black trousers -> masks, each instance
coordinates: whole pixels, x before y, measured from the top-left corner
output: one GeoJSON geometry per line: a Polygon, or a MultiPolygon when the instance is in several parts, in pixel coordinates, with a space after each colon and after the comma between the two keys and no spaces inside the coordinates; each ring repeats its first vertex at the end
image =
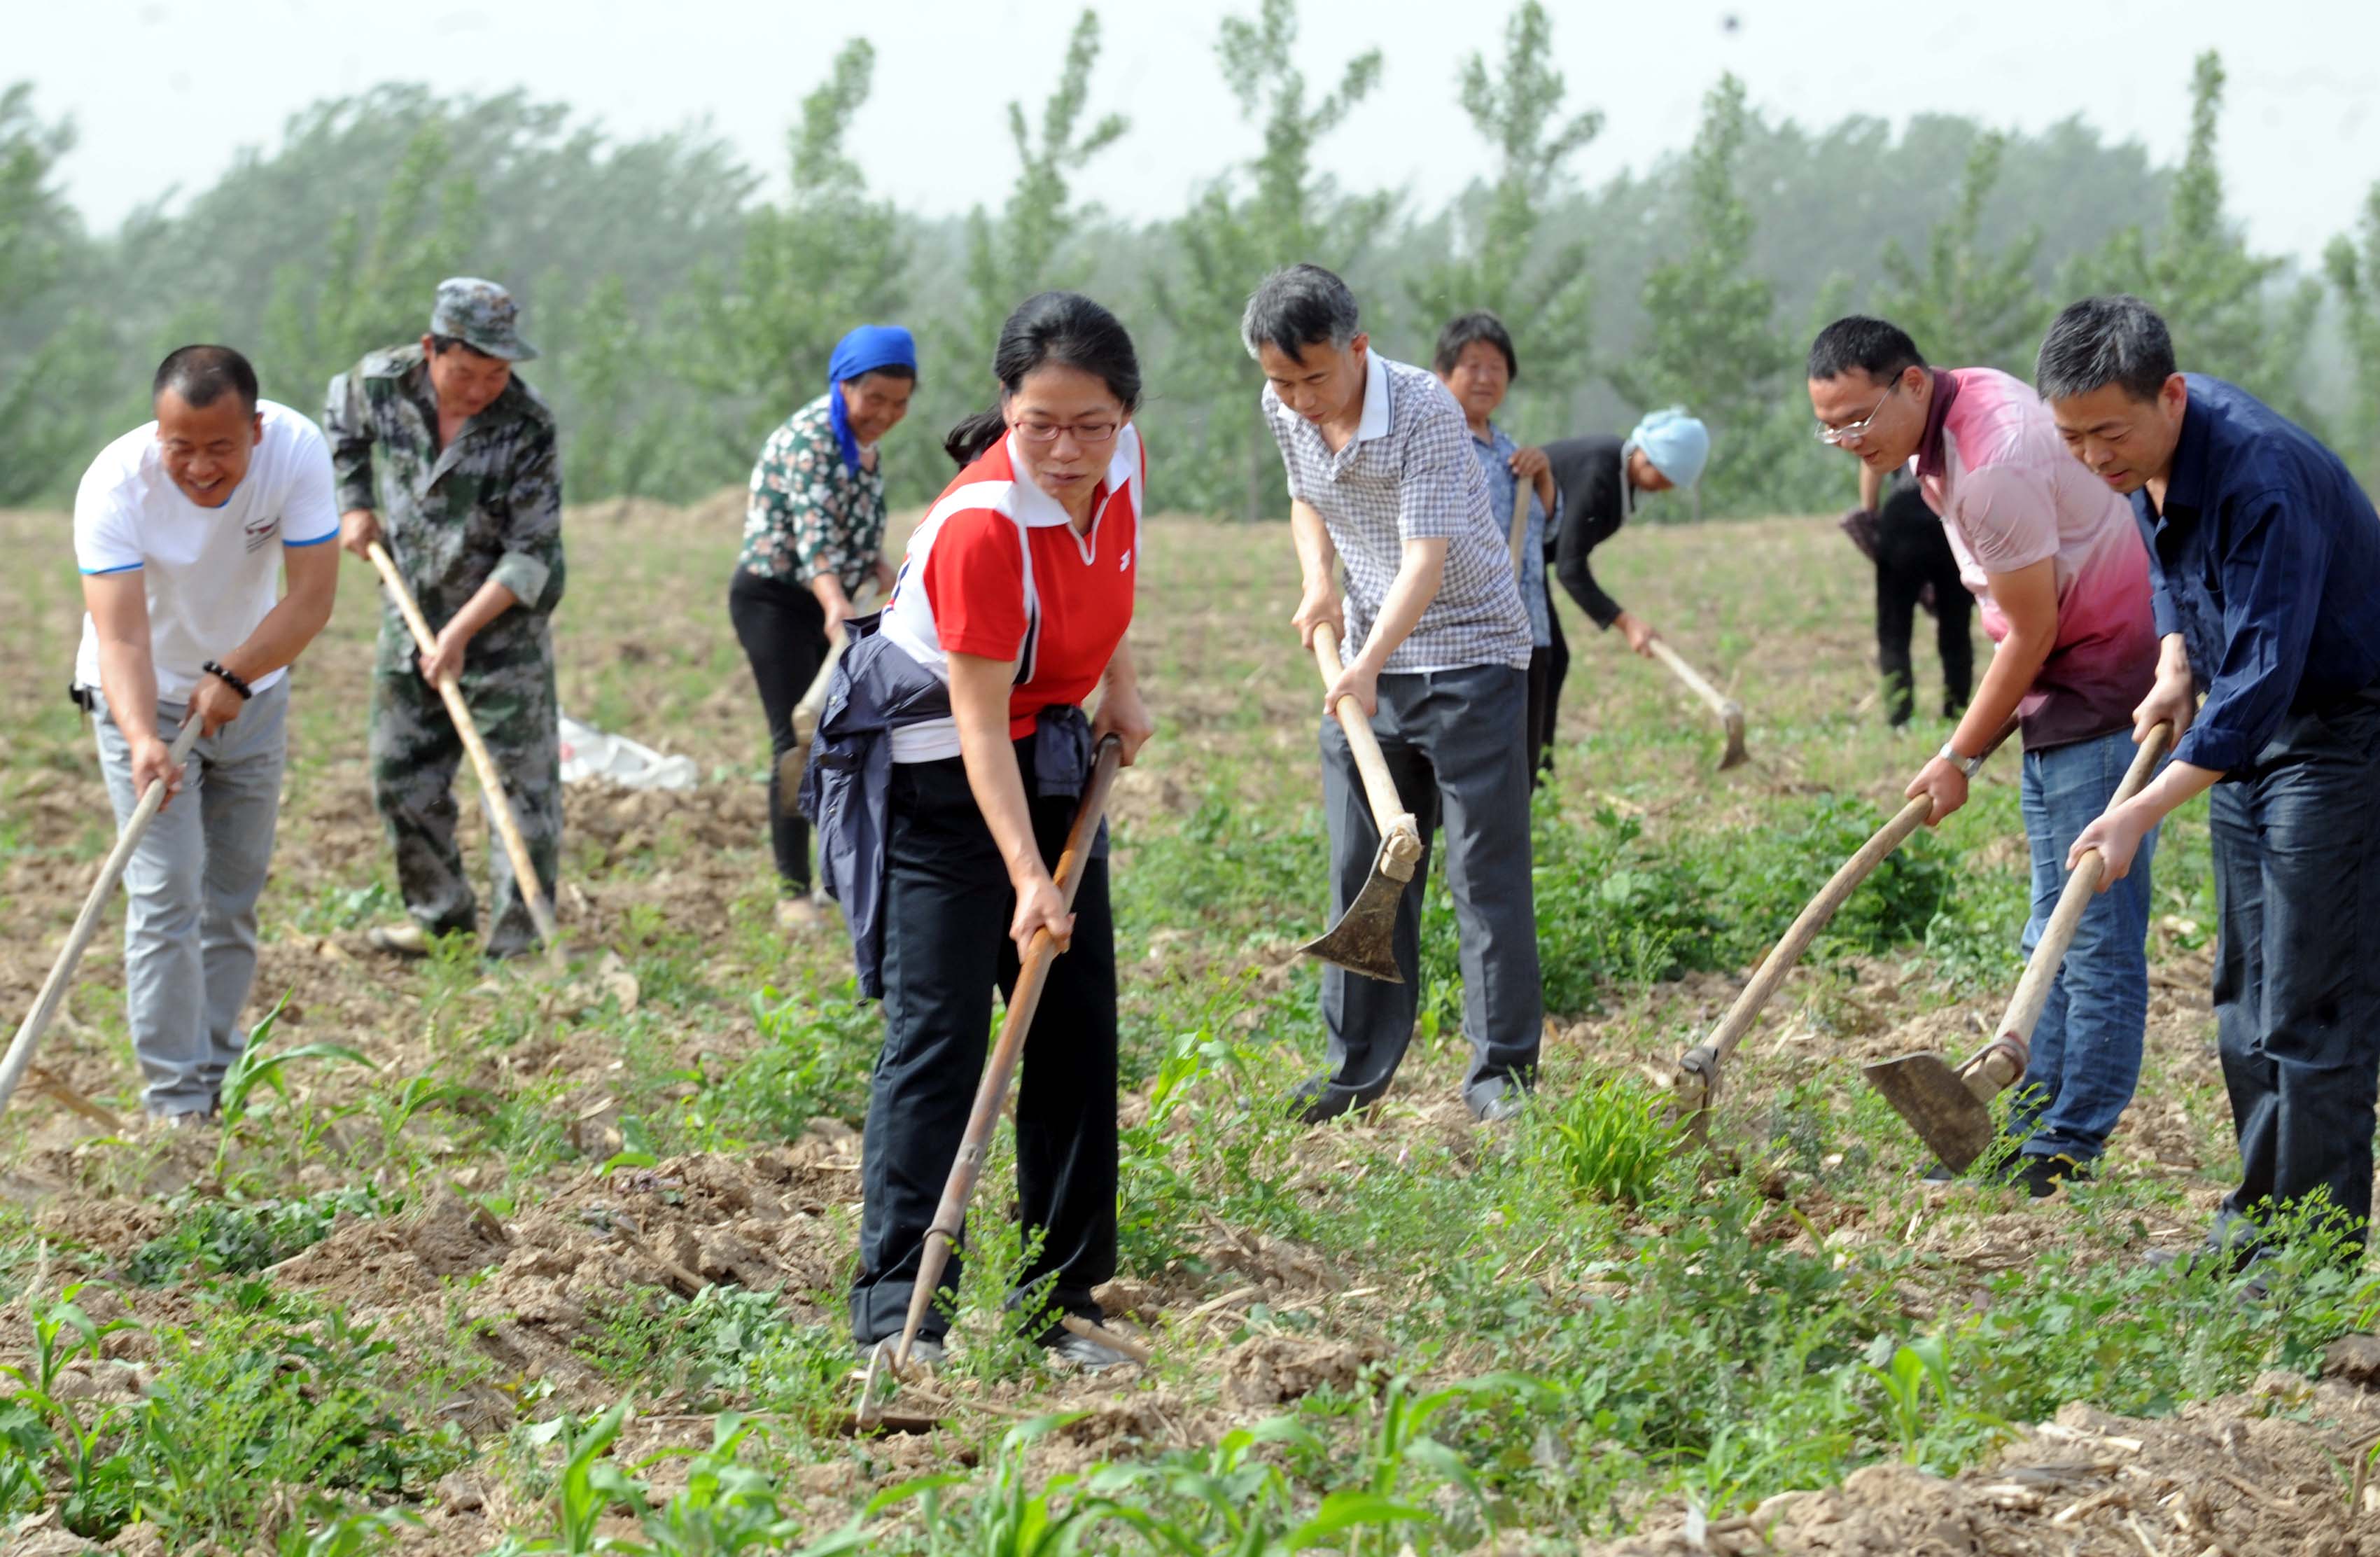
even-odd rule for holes
{"type": "Polygon", "coordinates": [[[790,896],[807,894],[810,884],[809,824],[791,809],[791,797],[781,794],[776,760],[794,747],[792,712],[808,688],[829,648],[822,608],[808,588],[786,581],[759,578],[738,569],[730,587],[730,619],[750,663],[767,722],[771,749],[770,804],[772,848],[782,890],[790,896]]]}
{"type": "Polygon", "coordinates": [[[1533,743],[1531,770],[1533,787],[1539,772],[1551,773],[1555,764],[1554,746],[1560,697],[1571,659],[1560,615],[1554,605],[1549,568],[1547,579],[1547,611],[1551,640],[1546,650],[1533,651],[1530,672],[1530,726],[1533,743]],[[1539,672],[1541,655],[1543,667],[1542,684],[1539,672]]]}
{"type": "Polygon", "coordinates": [[[2234,775],[2210,791],[2209,826],[2220,912],[2214,992],[2221,1062],[2241,1157],[2241,1182],[2218,1212],[2216,1240],[2243,1252],[2259,1241],[2257,1223],[2273,1210],[2303,1206],[2319,1194],[2350,1220],[2349,1235],[2360,1249],[2372,1210],[2375,1095],[2380,1095],[2380,703],[2369,693],[2331,710],[2289,715],[2250,772],[2234,775]]]}
{"type": "MultiPolygon", "coordinates": [[[[1008,996],[1019,971],[1016,950],[1007,934],[1015,899],[996,845],[970,791],[961,759],[894,765],[890,800],[884,975],[885,1042],[876,1065],[863,1145],[863,1221],[851,1305],[853,1337],[864,1345],[900,1333],[915,1285],[922,1247],[951,1172],[986,1060],[994,986],[1008,996]]],[[[1042,1241],[1019,1283],[1026,1304],[1096,1319],[1092,1289],[1114,1275],[1117,1235],[1117,995],[1107,860],[1086,860],[1070,951],[1054,959],[1025,1046],[1016,1101],[1017,1201],[1025,1228],[1042,1241]]],[[[1032,800],[1034,828],[1045,861],[1054,869],[1077,805],[1073,797],[1032,800]]],[[[1028,796],[1034,791],[1030,739],[1016,746],[1028,796]]],[[[921,1334],[941,1336],[950,1320],[938,1308],[923,1320],[921,1334]]],[[[942,1284],[955,1292],[961,1266],[954,1250],[942,1284]]]]}
{"type": "Polygon", "coordinates": [[[1888,721],[1895,727],[1907,724],[1913,713],[1912,636],[1921,597],[1930,585],[1937,616],[1937,639],[1945,684],[1943,717],[1956,719],[1964,710],[1973,693],[1973,660],[1970,626],[1974,599],[1961,579],[1957,563],[1940,522],[1913,485],[1896,489],[1887,501],[1879,522],[1876,556],[1876,614],[1879,659],[1888,721]]]}

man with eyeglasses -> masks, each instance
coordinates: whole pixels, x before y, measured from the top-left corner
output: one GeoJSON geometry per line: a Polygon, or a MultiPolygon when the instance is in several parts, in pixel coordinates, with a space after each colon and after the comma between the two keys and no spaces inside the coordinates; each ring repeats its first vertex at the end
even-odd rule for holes
{"type": "Polygon", "coordinates": [[[2291,1211],[2340,1222],[2342,1254],[2360,1260],[2372,1206],[2375,1097],[2380,1095],[2380,514],[2334,452],[2241,389],[2216,378],[2179,371],[2166,323],[2136,297],[2098,297],[2072,304],[2055,321],[2038,355],[2037,380],[2077,464],[2130,505],[2151,539],[2157,624],[2165,638],[2155,688],[2135,716],[2141,727],[2169,719],[2184,733],[2165,772],[2071,845],[2103,852],[2115,894],[2131,885],[2159,818],[2204,792],[2221,921],[2213,988],[2220,1055],[2241,1159],[2241,1185],[2222,1203],[2210,1241],[2217,1261],[2241,1268],[2277,1241],[2271,1217],[2291,1211]]]}
{"type": "MultiPolygon", "coordinates": [[[[1431,372],[1382,357],[1360,329],[1357,302],[1342,279],[1321,267],[1303,263],[1269,275],[1246,305],[1242,339],[1267,376],[1261,411],[1282,453],[1304,591],[1293,623],[1309,647],[1321,623],[1339,629],[1344,670],[1326,691],[1321,741],[1337,912],[1343,912],[1366,881],[1381,842],[1349,746],[1330,709],[1350,697],[1368,714],[1402,799],[1419,823],[1425,850],[1444,816],[1448,879],[1459,928],[1465,1029],[1474,1049],[1463,1095],[1474,1118],[1495,1123],[1519,1113],[1535,1080],[1542,1012],[1530,862],[1526,675],[1533,643],[1507,534],[1496,522],[1463,410],[1431,372]]],[[[1330,1068],[1300,1088],[1292,1105],[1310,1124],[1369,1105],[1385,1093],[1410,1040],[1418,1008],[1420,907],[1427,876],[1427,855],[1400,899],[1391,948],[1402,982],[1390,983],[1327,966],[1322,994],[1330,1068]]]]}
{"type": "MultiPolygon", "coordinates": [[[[1828,324],[1812,344],[1807,383],[1822,442],[1849,451],[1878,474],[1906,464],[1944,527],[1965,584],[1977,597],[1996,651],[1955,733],[1907,786],[1906,795],[1930,797],[1934,826],[1961,807],[1989,742],[2012,714],[2022,718],[2022,805],[2031,853],[2031,914],[2022,943],[2030,955],[2063,887],[2075,842],[2108,805],[2133,755],[2133,711],[2154,684],[2157,652],[2144,549],[2127,506],[2069,456],[2048,407],[2022,382],[1990,368],[1930,369],[1908,334],[1886,322],[1854,315],[1828,324]]],[[[2030,1065],[2010,1122],[2022,1145],[2010,1177],[2039,1198],[2088,1174],[2138,1083],[2147,999],[2145,947],[2154,836],[2143,836],[2135,878],[2095,900],[2085,914],[2035,1030],[2030,1065]]]]}

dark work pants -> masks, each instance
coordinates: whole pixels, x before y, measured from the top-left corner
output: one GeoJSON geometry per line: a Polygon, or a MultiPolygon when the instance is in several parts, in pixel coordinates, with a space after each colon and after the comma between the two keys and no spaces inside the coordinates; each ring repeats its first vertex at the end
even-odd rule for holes
{"type": "Polygon", "coordinates": [[[1551,648],[1548,646],[1534,647],[1526,675],[1526,705],[1524,717],[1525,769],[1532,790],[1537,786],[1540,774],[1550,769],[1550,712],[1551,648]]]}
{"type": "Polygon", "coordinates": [[[1547,613],[1550,632],[1550,644],[1542,651],[1546,672],[1541,692],[1536,677],[1537,657],[1533,653],[1532,667],[1530,727],[1537,742],[1534,749],[1532,774],[1553,772],[1555,761],[1554,743],[1558,724],[1558,710],[1560,691],[1570,665],[1570,655],[1560,615],[1553,603],[1548,572],[1547,585],[1547,613]]]}
{"type": "MultiPolygon", "coordinates": [[[[987,1056],[994,985],[1006,998],[1019,972],[1016,950],[1007,934],[1015,902],[1002,858],[970,790],[960,758],[894,765],[891,787],[883,971],[886,1037],[875,1071],[863,1145],[863,1222],[851,1306],[853,1335],[863,1345],[901,1333],[915,1284],[923,1245],[953,1164],[987,1056]]],[[[1016,1101],[1017,1198],[1024,1225],[1042,1241],[1021,1283],[1032,1306],[1097,1318],[1091,1289],[1115,1273],[1118,1171],[1116,981],[1106,858],[1086,860],[1070,950],[1054,960],[1026,1041],[1016,1101]]],[[[1054,869],[1077,804],[1074,797],[1033,800],[1034,827],[1045,860],[1054,869]]],[[[950,1322],[939,1307],[925,1317],[920,1333],[940,1337],[950,1322]]],[[[1016,746],[1028,796],[1034,791],[1029,739],[1016,746]]],[[[961,1261],[954,1250],[941,1285],[957,1290],[961,1261]]]]}
{"type": "MultiPolygon", "coordinates": [[[[1426,851],[1398,906],[1392,952],[1405,982],[1394,985],[1326,965],[1322,974],[1330,1088],[1369,1102],[1385,1092],[1410,1041],[1420,999],[1419,930],[1431,842],[1442,818],[1447,835],[1447,881],[1455,906],[1464,996],[1464,1027],[1473,1047],[1465,1096],[1499,1093],[1505,1079],[1533,1084],[1542,1027],[1542,994],[1533,903],[1528,772],[1520,734],[1525,715],[1525,676],[1515,667],[1496,665],[1379,677],[1379,711],[1371,723],[1402,800],[1420,828],[1426,851]]],[[[1377,858],[1381,838],[1344,735],[1334,717],[1322,727],[1323,777],[1334,873],[1333,921],[1359,894],[1377,858]]]]}
{"type": "Polygon", "coordinates": [[[771,740],[770,804],[772,848],[782,892],[790,896],[808,893],[810,882],[809,827],[781,792],[776,761],[795,745],[791,713],[814,679],[829,648],[822,608],[808,588],[785,581],[762,578],[738,569],[730,587],[730,620],[747,657],[763,706],[771,740]]]}
{"type": "Polygon", "coordinates": [[[1942,525],[1912,488],[1888,500],[1876,536],[1876,614],[1879,662],[1889,724],[1897,726],[1908,723],[1913,712],[1912,636],[1921,596],[1932,586],[1937,641],[1945,687],[1943,716],[1956,719],[1970,699],[1974,674],[1970,625],[1975,601],[1962,581],[1942,525]]]}
{"type": "Polygon", "coordinates": [[[2271,1208],[2289,1208],[2319,1191],[2350,1218],[2359,1243],[2371,1212],[2375,1094],[2380,1086],[2380,703],[2355,699],[2325,712],[2290,715],[2251,770],[2216,786],[2210,793],[2210,829],[2221,919],[2214,987],[2222,1064],[2242,1160],[2241,1186],[2222,1202],[2217,1240],[2254,1239],[2253,1221],[2271,1208]]]}

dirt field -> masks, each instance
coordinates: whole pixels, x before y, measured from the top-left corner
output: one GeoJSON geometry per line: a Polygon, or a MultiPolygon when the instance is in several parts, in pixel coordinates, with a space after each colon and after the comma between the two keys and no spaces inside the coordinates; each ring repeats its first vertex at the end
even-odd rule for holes
{"type": "MultiPolygon", "coordinates": [[[[1234,1429],[1292,1419],[1326,1448],[1239,1447],[1302,1512],[1359,1482],[1419,1512],[1307,1541],[1315,1549],[1673,1553],[2380,1553],[2380,1353],[2351,1332],[2380,1308],[2372,1282],[2293,1271],[2261,1311],[2205,1281],[2165,1293],[2138,1273],[2147,1249],[2194,1243],[2235,1162],[2213,1053],[2203,809],[2176,820],[2160,854],[2148,1069],[2099,1183],[2037,1205],[2004,1189],[1921,1186],[1917,1149],[1856,1077],[1858,1060],[1980,1042],[2012,982],[2025,868],[2010,754],[1864,914],[1880,927],[1797,971],[1729,1072],[1712,1160],[1665,1149],[1641,1191],[1577,1191],[1575,1138],[1548,1121],[1487,1133],[1460,1108],[1461,1004],[1441,982],[1398,1089],[1374,1115],[1314,1133],[1285,1128],[1274,1101],[1320,1054],[1311,970],[1293,951],[1324,909],[1311,671],[1285,627],[1295,579],[1283,532],[1165,519],[1152,528],[1135,643],[1161,733],[1117,792],[1119,958],[1126,979],[1126,1244],[1110,1315],[1158,1347],[1157,1365],[1092,1379],[1051,1372],[1005,1341],[996,1287],[961,1292],[960,1361],[929,1393],[939,1431],[852,1440],[842,1326],[873,1017],[847,998],[847,949],[828,935],[787,943],[771,923],[759,712],[722,608],[741,502],[733,493],[686,511],[621,503],[572,511],[561,687],[571,714],[697,760],[706,781],[688,796],[571,790],[561,908],[573,967],[482,968],[467,945],[412,966],[376,959],[363,933],[397,909],[363,764],[373,580],[347,566],[334,626],[295,674],[291,759],[256,996],[287,1060],[218,1135],[140,1130],[113,915],[41,1057],[49,1076],[128,1122],[114,1132],[29,1088],[5,1127],[0,1356],[31,1367],[34,1317],[71,1282],[92,1320],[126,1320],[63,1372],[145,1478],[140,1518],[96,1543],[67,1529],[63,1460],[0,1438],[47,1496],[17,1493],[11,1551],[261,1550],[345,1511],[414,1514],[370,1535],[404,1551],[473,1553],[553,1532],[571,1494],[540,1424],[634,1402],[611,1459],[676,1507],[723,1410],[768,1425],[742,1454],[808,1540],[856,1519],[883,1550],[987,1551],[992,1498],[1071,1473],[1119,1502],[1127,1466],[1218,1466],[1234,1429]],[[239,1324],[316,1337],[335,1316],[382,1349],[341,1365],[405,1465],[372,1481],[257,1429],[244,1492],[183,1485],[140,1423],[239,1324]],[[871,1494],[938,1470],[974,1478],[952,1537],[914,1502],[864,1515],[871,1494]],[[1380,1435],[1424,1390],[1509,1377],[1436,1408],[1439,1456],[1380,1435]],[[1945,1346],[1939,1375],[1895,1352],[1945,1346]]],[[[1714,776],[1717,731],[1663,678],[1568,613],[1573,654],[1556,781],[1538,803],[1542,857],[1536,891],[1549,940],[1547,1099],[1620,1098],[1560,1115],[1581,1136],[1607,1128],[1718,1017],[1765,944],[1940,739],[1938,724],[1891,736],[1875,711],[1866,574],[1823,520],[1633,530],[1612,545],[1607,582],[1750,708],[1754,764],[1714,776]]],[[[0,591],[10,752],[0,807],[0,1007],[27,1009],[113,832],[86,731],[62,696],[79,613],[63,516],[14,512],[0,526],[17,566],[0,591]]],[[[1149,1511],[1202,1504],[1179,1486],[1131,1481],[1149,1511]]],[[[613,1498],[595,1529],[625,1538],[635,1503],[613,1498]]],[[[1158,1542],[1125,1521],[1081,1550],[1158,1542]]],[[[331,1364],[312,1360],[308,1403],[332,1397],[331,1364]]],[[[1002,1159],[978,1205],[1006,1209],[1002,1159]]]]}

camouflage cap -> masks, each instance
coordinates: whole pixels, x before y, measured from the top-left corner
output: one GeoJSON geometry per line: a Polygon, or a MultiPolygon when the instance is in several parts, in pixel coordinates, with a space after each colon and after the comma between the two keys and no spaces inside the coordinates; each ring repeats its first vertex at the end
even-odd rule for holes
{"type": "Polygon", "coordinates": [[[438,284],[430,328],[432,335],[455,338],[487,356],[512,361],[529,360],[539,355],[517,333],[517,304],[507,289],[492,281],[473,277],[450,277],[438,284]]]}

